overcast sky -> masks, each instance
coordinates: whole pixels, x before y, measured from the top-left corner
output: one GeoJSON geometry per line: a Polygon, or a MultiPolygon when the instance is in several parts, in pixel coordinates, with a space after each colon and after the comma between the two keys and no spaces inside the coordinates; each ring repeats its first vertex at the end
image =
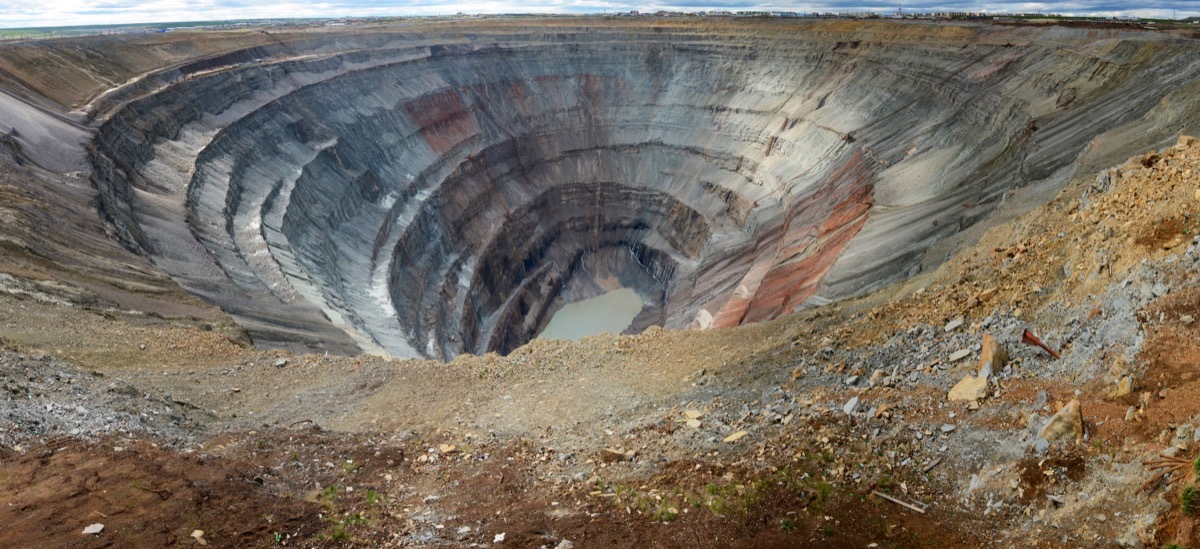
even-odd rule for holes
{"type": "MultiPolygon", "coordinates": [[[[591,13],[633,10],[651,11],[662,9],[689,11],[716,9],[742,10],[749,9],[796,11],[870,11],[889,14],[898,8],[895,2],[880,0],[836,0],[792,1],[784,0],[663,0],[659,3],[630,0],[539,0],[535,3],[492,0],[413,0],[409,1],[341,0],[302,2],[287,0],[276,2],[253,0],[0,0],[0,28],[39,26],[89,25],[282,17],[319,17],[450,14],[459,12],[476,13],[591,13]]],[[[1107,0],[1071,0],[1044,2],[1016,2],[969,0],[910,0],[902,3],[905,10],[926,11],[1037,12],[1079,15],[1136,15],[1146,17],[1200,17],[1200,0],[1144,0],[1139,2],[1107,0]]]]}

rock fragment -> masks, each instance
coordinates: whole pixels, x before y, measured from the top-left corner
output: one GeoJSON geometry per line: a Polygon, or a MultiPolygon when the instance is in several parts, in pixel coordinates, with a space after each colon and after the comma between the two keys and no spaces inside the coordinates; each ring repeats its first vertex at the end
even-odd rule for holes
{"type": "Polygon", "coordinates": [[[1003,368],[1008,358],[1007,348],[990,334],[984,334],[980,359],[979,373],[979,377],[986,379],[989,378],[996,372],[1003,368]]]}
{"type": "Polygon", "coordinates": [[[953,331],[961,327],[964,323],[964,317],[958,317],[945,324],[944,331],[948,333],[953,331]]]}
{"type": "Polygon", "coordinates": [[[1039,432],[1038,437],[1052,443],[1070,440],[1078,442],[1082,439],[1083,431],[1081,403],[1075,398],[1056,413],[1039,432]]]}
{"type": "Polygon", "coordinates": [[[858,408],[860,400],[859,397],[855,396],[850,399],[843,407],[843,411],[848,415],[854,415],[858,408]]]}
{"type": "Polygon", "coordinates": [[[724,438],[723,441],[727,443],[731,443],[735,442],[739,440],[748,434],[748,432],[744,430],[740,430],[733,433],[724,438]]]}
{"type": "Polygon", "coordinates": [[[83,535],[97,535],[101,533],[104,529],[104,525],[100,523],[94,523],[84,528],[82,532],[83,535]]]}
{"type": "Polygon", "coordinates": [[[609,463],[624,461],[632,458],[632,452],[625,452],[611,448],[605,448],[600,451],[599,458],[602,462],[609,463]]]}
{"type": "Polygon", "coordinates": [[[1132,380],[1131,376],[1124,376],[1119,380],[1117,385],[1111,394],[1112,398],[1120,398],[1131,394],[1132,390],[1132,380]]]}
{"type": "Polygon", "coordinates": [[[977,401],[985,397],[987,393],[988,383],[988,379],[975,376],[966,376],[951,389],[948,395],[948,400],[953,401],[977,401]]]}

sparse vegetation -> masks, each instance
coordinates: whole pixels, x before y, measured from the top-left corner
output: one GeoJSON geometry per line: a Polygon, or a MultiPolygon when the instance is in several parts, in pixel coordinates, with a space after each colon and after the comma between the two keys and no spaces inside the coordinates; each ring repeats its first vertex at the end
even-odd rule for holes
{"type": "Polygon", "coordinates": [[[826,522],[821,528],[820,532],[822,537],[827,538],[832,538],[835,534],[833,525],[828,522],[826,522]]]}
{"type": "Polygon", "coordinates": [[[1199,503],[1200,505],[1200,490],[1197,490],[1196,486],[1192,485],[1184,488],[1181,493],[1180,500],[1180,506],[1183,513],[1190,516],[1195,514],[1199,503]]]}
{"type": "Polygon", "coordinates": [[[832,486],[829,482],[823,481],[819,481],[815,486],[816,495],[818,503],[823,503],[828,500],[832,491],[832,486]]]}

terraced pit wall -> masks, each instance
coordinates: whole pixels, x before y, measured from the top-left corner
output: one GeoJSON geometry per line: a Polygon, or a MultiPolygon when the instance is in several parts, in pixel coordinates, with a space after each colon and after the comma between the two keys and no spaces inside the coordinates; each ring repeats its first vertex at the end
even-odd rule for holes
{"type": "Polygon", "coordinates": [[[128,247],[148,255],[184,287],[229,311],[261,344],[449,358],[461,353],[507,352],[536,336],[561,304],[620,286],[634,287],[649,300],[633,327],[712,328],[764,320],[905,279],[930,262],[929,248],[969,228],[1006,201],[1010,191],[1038,183],[1047,195],[1079,169],[1109,164],[1196,126],[1193,89],[1200,67],[1197,42],[1177,35],[1053,27],[875,22],[500,20],[489,23],[302,33],[152,73],[90,106],[98,127],[88,153],[102,213],[128,247]]]}

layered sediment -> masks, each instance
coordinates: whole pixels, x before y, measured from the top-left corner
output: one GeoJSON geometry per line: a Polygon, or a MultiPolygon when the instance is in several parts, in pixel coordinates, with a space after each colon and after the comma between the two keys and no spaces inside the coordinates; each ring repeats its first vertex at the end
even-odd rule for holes
{"type": "Polygon", "coordinates": [[[226,309],[261,342],[350,352],[361,349],[403,356],[451,357],[460,353],[507,352],[536,336],[561,304],[620,286],[636,288],[649,303],[634,327],[711,328],[770,319],[815,303],[855,295],[907,277],[931,261],[930,247],[986,218],[1014,190],[1039,181],[1052,190],[1082,165],[1172,138],[1193,116],[1164,100],[1200,76],[1196,43],[1167,35],[1020,27],[846,22],[618,24],[571,21],[301,34],[154,72],[111,92],[88,108],[97,130],[88,154],[103,213],[127,246],[148,255],[184,287],[226,309]],[[1114,139],[1135,126],[1141,141],[1114,139]]]}

